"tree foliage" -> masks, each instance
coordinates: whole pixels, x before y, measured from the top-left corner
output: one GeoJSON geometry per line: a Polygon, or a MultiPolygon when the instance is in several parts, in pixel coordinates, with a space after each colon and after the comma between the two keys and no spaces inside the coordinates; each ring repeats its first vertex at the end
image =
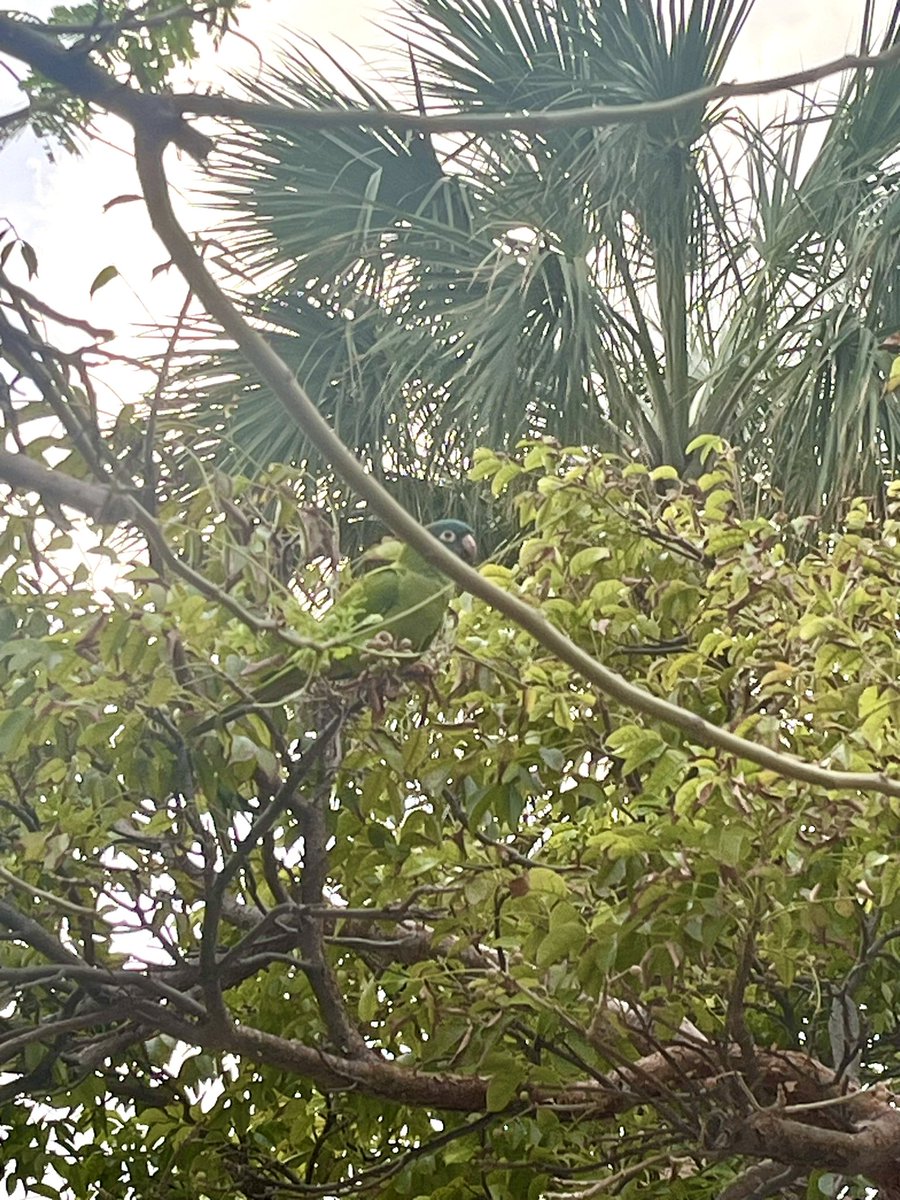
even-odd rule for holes
{"type": "MultiPolygon", "coordinates": [[[[430,538],[371,481],[381,473],[430,485],[428,454],[441,442],[443,475],[510,532],[476,574],[453,559],[441,569],[467,586],[446,629],[414,664],[381,639],[352,678],[328,671],[344,648],[334,598],[367,563],[350,564],[334,532],[347,495],[309,458],[247,477],[219,450],[228,430],[162,409],[175,341],[151,396],[104,416],[89,361],[101,331],[56,310],[14,277],[16,256],[0,252],[0,478],[5,486],[0,558],[0,1117],[5,1187],[42,1195],[279,1200],[298,1195],[583,1200],[600,1195],[717,1198],[900,1193],[897,1059],[898,808],[898,488],[871,471],[890,467],[890,386],[881,394],[861,321],[841,360],[878,433],[868,464],[827,473],[834,531],[783,507],[773,491],[791,458],[772,415],[794,422],[812,393],[792,336],[809,333],[818,354],[839,302],[894,303],[896,260],[881,241],[892,217],[889,92],[873,74],[841,102],[811,171],[761,173],[787,264],[768,293],[760,242],[717,243],[727,270],[746,252],[763,273],[713,292],[738,324],[762,299],[785,354],[750,386],[745,335],[713,346],[747,413],[729,426],[703,387],[677,390],[689,342],[668,324],[686,278],[660,250],[708,201],[700,143],[713,117],[687,109],[633,126],[470,141],[451,172],[442,148],[382,134],[377,169],[347,170],[348,206],[321,214],[319,271],[352,243],[339,310],[328,286],[302,299],[303,254],[273,330],[272,308],[256,313],[277,347],[297,298],[297,345],[316,320],[379,326],[410,278],[443,296],[416,361],[445,370],[443,322],[466,322],[465,379],[503,366],[503,320],[478,326],[500,274],[543,280],[527,301],[535,380],[556,361],[541,290],[566,259],[551,240],[510,245],[534,176],[610,190],[594,216],[612,216],[639,295],[631,316],[656,292],[643,366],[622,373],[620,414],[594,394],[603,435],[547,436],[555,398],[479,449],[480,424],[462,414],[470,446],[454,440],[451,382],[423,406],[398,312],[396,353],[360,357],[360,381],[379,385],[378,363],[407,373],[393,418],[367,396],[366,472],[332,436],[289,368],[235,312],[170,212],[162,152],[169,142],[202,156],[211,144],[183,114],[216,112],[217,97],[171,97],[158,76],[141,82],[126,46],[135,20],[152,40],[161,12],[112,8],[116,49],[0,13],[0,45],[73,98],[131,121],[148,212],[178,268],[241,352],[291,416],[342,477],[417,550],[430,538]],[[434,273],[448,227],[475,238],[491,228],[486,290],[434,273]],[[300,670],[292,695],[263,703],[264,680],[287,659],[300,670]],[[470,175],[490,148],[504,185],[478,191],[470,175]],[[691,204],[660,206],[652,185],[687,180],[691,204]],[[400,175],[386,192],[392,157],[417,161],[417,201],[400,175]],[[824,212],[844,203],[839,232],[826,241],[824,212]],[[102,588],[87,567],[91,554],[111,567],[102,588]],[[620,173],[629,157],[641,167],[628,193],[620,173]],[[620,454],[597,450],[615,426],[620,454]],[[874,485],[848,502],[851,479],[874,485]],[[866,246],[854,275],[849,248],[866,246]]],[[[626,53],[643,37],[662,94],[719,72],[747,7],[708,2],[664,17],[637,3],[529,9],[421,1],[417,69],[433,85],[442,35],[459,78],[445,96],[462,107],[544,38],[557,48],[530,66],[578,62],[592,88],[592,46],[608,82],[588,98],[634,98],[626,53]],[[676,56],[695,72],[671,80],[664,67],[676,56]],[[485,55],[465,55],[474,29],[485,55]]],[[[356,399],[337,357],[316,367],[323,409],[341,425],[338,397],[356,399]]],[[[537,107],[569,103],[554,67],[537,107]]],[[[823,425],[834,444],[862,445],[844,420],[823,425]]],[[[702,274],[693,239],[671,251],[702,274]]],[[[591,216],[581,231],[609,244],[609,229],[591,216]]],[[[273,267],[266,236],[243,249],[273,267]]],[[[304,190],[281,182],[286,214],[304,190]]],[[[265,129],[272,110],[241,109],[265,129]]]]}
{"type": "MultiPolygon", "coordinates": [[[[3,921],[4,1095],[26,1095],[47,1114],[36,1127],[25,1104],[5,1118],[9,1182],[42,1180],[50,1163],[75,1195],[325,1195],[371,1187],[387,1197],[466,1197],[474,1191],[535,1197],[605,1179],[625,1181],[622,1194],[715,1196],[749,1164],[770,1154],[817,1179],[829,1168],[828,1138],[856,1128],[853,1104],[803,1112],[801,1128],[823,1133],[818,1159],[803,1159],[793,1143],[750,1151],[746,1132],[761,1107],[821,1100],[858,1081],[873,1082],[895,1070],[898,967],[892,946],[900,911],[894,802],[861,794],[823,795],[747,763],[703,752],[689,738],[604,700],[485,605],[459,600],[455,633],[412,672],[376,663],[352,688],[314,678],[292,700],[195,733],[273,655],[273,633],[253,631],[218,604],[138,563],[121,589],[100,599],[79,583],[37,590],[18,570],[28,513],[4,531],[2,773],[3,921]]],[[[723,446],[705,443],[706,473],[692,483],[537,441],[512,458],[479,454],[475,476],[513,494],[522,532],[514,554],[482,570],[530,599],[582,644],[696,713],[806,758],[872,770],[897,756],[896,515],[876,524],[864,500],[850,506],[842,532],[804,545],[802,529],[742,511],[732,460],[723,446]]],[[[228,523],[208,524],[220,500],[200,489],[188,522],[204,541],[204,569],[242,603],[308,631],[313,619],[294,591],[260,587],[260,559],[239,561],[228,523]]],[[[878,1183],[874,1157],[856,1167],[878,1183]]],[[[183,508],[159,516],[184,524],[183,508]]]]}
{"type": "MultiPolygon", "coordinates": [[[[81,4],[52,6],[47,23],[17,11],[16,17],[34,31],[57,34],[61,46],[71,57],[99,62],[121,82],[156,94],[165,89],[174,70],[190,65],[197,57],[204,36],[217,45],[233,23],[236,11],[242,7],[242,0],[189,0],[182,4],[172,4],[165,0],[144,0],[136,5],[128,0],[103,0],[102,4],[89,1],[81,4]]],[[[59,143],[74,151],[84,145],[83,135],[92,131],[92,109],[85,99],[39,70],[32,70],[18,81],[26,102],[24,107],[0,121],[0,143],[27,125],[51,145],[59,143]]]]}

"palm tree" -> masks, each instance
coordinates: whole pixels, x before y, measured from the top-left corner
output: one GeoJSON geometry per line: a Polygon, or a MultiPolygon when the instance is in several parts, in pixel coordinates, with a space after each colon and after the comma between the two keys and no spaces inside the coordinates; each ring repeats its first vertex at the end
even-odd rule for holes
{"type": "MultiPolygon", "coordinates": [[[[788,116],[763,127],[734,104],[698,105],[641,123],[530,134],[507,132],[428,138],[369,129],[239,132],[220,156],[212,203],[227,213],[220,231],[257,291],[243,301],[345,439],[424,516],[446,508],[478,443],[507,448],[523,436],[542,435],[686,467],[686,448],[696,434],[715,433],[734,443],[774,504],[828,518],[849,493],[878,491],[896,464],[900,432],[895,399],[882,393],[884,335],[900,327],[900,191],[900,66],[847,76],[832,99],[805,94],[788,116]]],[[[395,28],[398,58],[380,93],[314,48],[291,47],[260,78],[242,81],[249,97],[299,108],[389,106],[384,90],[428,112],[536,110],[660,100],[719,82],[754,0],[688,0],[655,6],[644,0],[406,0],[395,28]]],[[[322,469],[264,386],[226,349],[182,379],[226,451],[258,466],[274,460],[304,463],[317,481],[322,469]]],[[[864,52],[879,41],[866,3],[861,43],[864,52]]],[[[900,37],[900,0],[879,45],[900,37]]]]}

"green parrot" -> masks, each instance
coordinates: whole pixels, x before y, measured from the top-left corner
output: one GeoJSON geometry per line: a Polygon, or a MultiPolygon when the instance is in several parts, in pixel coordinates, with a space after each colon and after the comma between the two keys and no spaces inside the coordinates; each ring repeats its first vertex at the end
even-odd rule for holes
{"type": "MultiPolygon", "coordinates": [[[[392,649],[406,648],[407,653],[422,654],[442,627],[454,585],[432,564],[411,547],[394,539],[386,539],[381,545],[368,553],[369,559],[380,564],[361,576],[338,596],[322,623],[326,637],[345,637],[351,653],[336,656],[328,672],[332,676],[357,674],[360,663],[359,648],[382,639],[392,649]]],[[[477,546],[473,531],[462,521],[445,519],[430,524],[426,527],[433,536],[464,561],[475,563],[477,546]]]]}
{"type": "MultiPolygon", "coordinates": [[[[442,627],[455,586],[432,564],[407,544],[388,538],[363,557],[369,561],[379,563],[342,590],[320,623],[323,642],[335,642],[330,661],[321,674],[334,679],[355,677],[380,650],[387,655],[416,656],[424,652],[442,627]]],[[[277,702],[302,689],[318,672],[307,651],[292,655],[284,666],[253,689],[255,702],[263,705],[277,702]]],[[[432,535],[464,561],[473,564],[477,558],[477,544],[472,529],[463,521],[443,518],[426,526],[432,535]]],[[[226,723],[249,707],[244,703],[222,714],[217,720],[226,723]]]]}

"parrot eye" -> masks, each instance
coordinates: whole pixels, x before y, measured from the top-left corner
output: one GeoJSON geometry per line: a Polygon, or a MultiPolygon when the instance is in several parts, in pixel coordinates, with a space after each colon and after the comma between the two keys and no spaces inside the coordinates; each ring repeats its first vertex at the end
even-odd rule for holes
{"type": "Polygon", "coordinates": [[[455,533],[451,530],[444,530],[440,535],[440,540],[447,542],[454,542],[456,538],[455,533]]]}

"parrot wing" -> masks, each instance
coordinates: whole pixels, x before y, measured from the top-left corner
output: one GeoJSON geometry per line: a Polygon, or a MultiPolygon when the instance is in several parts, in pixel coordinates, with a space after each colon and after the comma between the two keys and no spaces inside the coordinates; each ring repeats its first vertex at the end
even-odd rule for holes
{"type": "Polygon", "coordinates": [[[383,538],[376,543],[368,547],[359,557],[354,564],[353,571],[354,575],[359,575],[385,565],[391,565],[397,562],[403,553],[404,543],[395,537],[389,536],[383,538]]]}
{"type": "Polygon", "coordinates": [[[318,666],[306,650],[295,654],[274,674],[265,679],[255,690],[256,699],[262,704],[276,702],[306,687],[311,679],[322,673],[333,678],[350,677],[360,673],[364,664],[363,649],[381,634],[389,634],[388,652],[408,641],[408,652],[418,653],[425,649],[441,627],[453,588],[436,573],[426,568],[414,569],[402,558],[397,562],[375,568],[355,580],[341,592],[321,621],[321,641],[331,643],[328,652],[328,663],[323,673],[321,660],[318,666]]]}
{"type": "Polygon", "coordinates": [[[332,674],[353,674],[360,666],[359,648],[385,632],[395,648],[408,641],[410,651],[418,653],[425,649],[441,626],[452,594],[452,586],[438,573],[419,560],[414,567],[402,556],[397,562],[377,568],[362,576],[340,595],[325,619],[327,636],[331,639],[347,639],[347,653],[333,652],[332,674]]]}
{"type": "Polygon", "coordinates": [[[402,587],[402,570],[396,562],[377,567],[360,576],[339,593],[333,605],[323,619],[324,633],[329,640],[347,634],[348,640],[355,641],[361,636],[365,638],[371,635],[366,631],[380,628],[382,620],[394,612],[397,608],[402,587]]]}

